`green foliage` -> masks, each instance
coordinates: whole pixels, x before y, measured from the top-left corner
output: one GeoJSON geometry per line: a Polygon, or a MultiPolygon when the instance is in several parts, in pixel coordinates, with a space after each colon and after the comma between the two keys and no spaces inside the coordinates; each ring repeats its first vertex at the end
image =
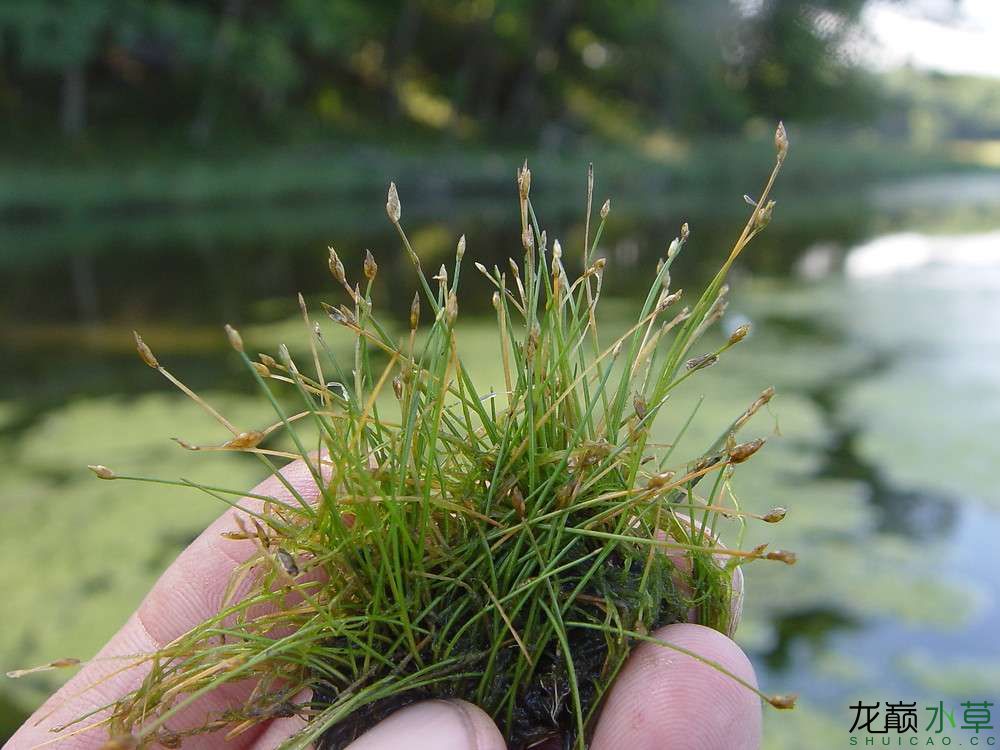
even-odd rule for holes
{"type": "Polygon", "coordinates": [[[533,3],[517,1],[441,3],[434,0],[384,0],[380,2],[307,0],[278,3],[250,0],[218,2],[173,0],[42,0],[30,3],[9,3],[0,9],[0,25],[10,66],[4,84],[22,96],[5,98],[10,126],[34,127],[69,105],[50,92],[72,67],[83,72],[77,97],[101,114],[101,123],[153,135],[165,126],[190,127],[199,139],[223,134],[222,122],[258,128],[354,127],[373,121],[407,123],[466,135],[501,129],[520,137],[547,125],[572,133],[591,128],[590,115],[571,106],[580,93],[634,110],[637,117],[684,132],[733,131],[754,115],[804,119],[859,114],[875,93],[855,66],[841,54],[842,42],[856,24],[863,0],[805,0],[766,2],[753,11],[729,0],[678,3],[638,2],[626,6],[608,1],[533,3]]]}
{"type": "MultiPolygon", "coordinates": [[[[650,428],[670,394],[741,342],[749,329],[740,328],[720,345],[699,356],[693,347],[726,310],[726,272],[750,241],[768,225],[775,204],[767,197],[788,149],[784,129],[778,126],[776,165],[739,239],[706,289],[691,306],[676,310],[681,294],[670,289],[670,269],[689,235],[686,224],[659,263],[635,323],[611,342],[603,341],[595,320],[606,262],[596,255],[611,206],[604,202],[596,228],[583,242],[581,274],[570,277],[559,241],[549,242],[529,201],[531,174],[526,165],[518,174],[523,267],[511,262],[509,272],[477,266],[495,287],[496,357],[503,364],[503,391],[478,391],[463,363],[455,326],[466,239],[459,239],[453,266],[428,280],[400,222],[402,208],[393,183],[385,209],[416,269],[421,290],[411,305],[408,334],[397,335],[379,321],[371,293],[378,266],[370,255],[356,284],[332,249],[328,267],[350,303],[324,306],[335,325],[354,339],[348,362],[336,355],[302,303],[310,351],[297,365],[287,347],[252,362],[241,334],[227,325],[228,338],[273,409],[277,420],[266,430],[242,432],[169,373],[137,335],[140,357],[212,414],[234,437],[214,450],[249,452],[272,470],[274,459],[295,458],[308,466],[321,495],[314,505],[284,479],[284,494],[252,495],[230,537],[256,546],[233,580],[251,582],[249,596],[228,598],[220,612],[159,651],[136,660],[151,667],[140,688],[112,705],[108,726],[114,736],[127,735],[143,746],[227,727],[235,735],[270,717],[300,713],[311,721],[283,747],[341,747],[378,718],[413,699],[449,696],[471,697],[496,719],[513,747],[529,747],[548,737],[565,736],[582,749],[604,695],[633,646],[647,640],[681,652],[724,672],[752,691],[756,688],[703,657],[649,635],[662,624],[692,620],[730,633],[742,562],[763,558],[793,563],[791,552],[724,548],[716,540],[720,516],[745,518],[729,487],[736,466],[753,456],[764,441],[736,442],[736,434],[774,394],[766,390],[703,451],[685,462],[672,454],[694,413],[668,446],[650,442],[650,428]],[[191,729],[168,729],[172,715],[221,683],[246,678],[260,681],[249,700],[191,729]],[[293,701],[304,688],[313,694],[307,704],[293,701]],[[300,404],[289,410],[286,396],[297,396],[300,404]],[[418,337],[421,316],[431,318],[418,337]]],[[[240,490],[119,475],[102,465],[93,468],[101,480],[129,479],[193,487],[233,505],[240,490]]],[[[757,693],[778,707],[790,707],[791,698],[757,693]]],[[[774,523],[785,516],[780,508],[758,518],[774,523]]]]}

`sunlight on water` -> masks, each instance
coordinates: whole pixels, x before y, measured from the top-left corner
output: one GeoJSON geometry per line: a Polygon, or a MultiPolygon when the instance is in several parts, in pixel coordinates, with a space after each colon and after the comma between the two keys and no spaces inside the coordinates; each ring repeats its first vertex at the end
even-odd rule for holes
{"type": "Polygon", "coordinates": [[[880,236],[855,248],[848,255],[845,262],[845,270],[848,277],[857,279],[895,277],[923,272],[926,282],[978,286],[983,284],[1000,285],[1000,231],[981,234],[933,236],[912,232],[880,236]]]}

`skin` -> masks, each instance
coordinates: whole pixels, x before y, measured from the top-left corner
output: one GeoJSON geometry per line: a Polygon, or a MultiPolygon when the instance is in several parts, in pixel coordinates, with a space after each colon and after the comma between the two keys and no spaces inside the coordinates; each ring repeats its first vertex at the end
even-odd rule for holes
{"type": "MultiPolygon", "coordinates": [[[[67,750],[98,750],[108,738],[103,727],[71,734],[76,727],[56,735],[50,730],[134,690],[143,678],[143,668],[122,670],[122,657],[155,651],[219,610],[232,571],[253,553],[253,545],[223,538],[219,532],[236,529],[236,510],[230,510],[207,528],[165,572],[136,611],[94,659],[30,717],[5,746],[5,750],[27,750],[43,744],[67,750]]],[[[710,667],[680,653],[648,642],[636,647],[608,695],[590,747],[596,750],[758,750],[761,739],[761,704],[756,695],[710,667]]],[[[400,710],[378,724],[351,745],[351,750],[505,750],[501,733],[486,713],[469,702],[436,700],[415,704],[400,710]]],[[[757,684],[751,662],[733,641],[714,630],[692,624],[674,624],[658,630],[652,635],[711,659],[753,684],[757,684]]],[[[223,747],[232,750],[264,750],[275,747],[301,727],[301,718],[275,719],[226,743],[220,734],[185,738],[184,750],[223,747]]],[[[184,710],[170,725],[174,728],[203,724],[206,713],[214,713],[245,698],[254,686],[246,682],[225,685],[184,710]]],[[[319,493],[305,465],[296,461],[281,472],[307,500],[314,500],[319,493]]],[[[291,500],[290,494],[273,476],[254,489],[253,493],[291,500]]],[[[240,505],[255,509],[261,503],[245,498],[240,505]]]]}

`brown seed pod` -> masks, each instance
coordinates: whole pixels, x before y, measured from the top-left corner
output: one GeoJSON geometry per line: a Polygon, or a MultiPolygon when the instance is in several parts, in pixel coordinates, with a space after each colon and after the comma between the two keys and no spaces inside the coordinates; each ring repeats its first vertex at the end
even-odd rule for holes
{"type": "Polygon", "coordinates": [[[687,370],[692,371],[704,369],[714,364],[718,361],[718,355],[711,353],[692,358],[686,361],[685,366],[687,370]]]}
{"type": "Polygon", "coordinates": [[[526,508],[524,498],[522,493],[518,486],[514,485],[510,491],[509,496],[511,503],[519,517],[523,519],[526,514],[526,508]]]}
{"type": "Polygon", "coordinates": [[[157,743],[162,747],[174,750],[181,747],[183,743],[183,738],[178,734],[171,732],[162,732],[157,735],[157,743]]]}
{"type": "Polygon", "coordinates": [[[420,303],[419,292],[415,293],[410,309],[409,320],[410,331],[414,331],[418,327],[420,315],[420,303]]]}
{"type": "Polygon", "coordinates": [[[523,166],[518,170],[517,177],[517,182],[519,191],[519,195],[522,200],[526,200],[529,196],[531,184],[531,172],[525,159],[523,166]]]}
{"type": "Polygon", "coordinates": [[[766,514],[762,516],[762,520],[768,523],[775,523],[779,522],[785,518],[787,514],[787,509],[778,505],[777,507],[773,508],[766,514]]]}
{"type": "Polygon", "coordinates": [[[764,206],[759,209],[756,216],[754,227],[755,231],[761,231],[767,227],[771,220],[773,215],[773,211],[776,204],[775,200],[769,200],[764,206]]]}
{"type": "Polygon", "coordinates": [[[639,420],[644,420],[648,412],[647,405],[644,398],[637,394],[634,396],[633,403],[634,411],[639,420]]]}
{"type": "Polygon", "coordinates": [[[646,485],[648,489],[658,489],[670,483],[673,479],[676,473],[672,471],[667,471],[651,476],[646,485]]]}
{"type": "Polygon", "coordinates": [[[388,217],[393,224],[398,224],[401,217],[401,206],[396,186],[394,182],[390,182],[390,184],[387,195],[386,211],[388,217]]]}
{"type": "Polygon", "coordinates": [[[377,275],[378,267],[373,255],[370,250],[366,249],[363,264],[363,273],[368,281],[374,281],[377,275]]]}
{"type": "Polygon", "coordinates": [[[98,478],[106,480],[112,480],[116,478],[114,472],[104,465],[88,465],[88,467],[98,478]]]}
{"type": "Polygon", "coordinates": [[[223,448],[240,449],[256,448],[264,438],[264,433],[259,431],[248,431],[240,433],[233,438],[222,445],[223,448]]]}
{"type": "Polygon", "coordinates": [[[778,709],[793,709],[797,700],[797,695],[793,694],[781,694],[769,697],[768,700],[769,704],[778,709]]]}
{"type": "Polygon", "coordinates": [[[137,350],[143,362],[153,369],[159,369],[159,363],[149,347],[145,343],[137,331],[133,331],[137,350]]]}
{"type": "Polygon", "coordinates": [[[777,158],[779,162],[784,160],[787,155],[789,144],[787,133],[784,125],[782,121],[779,121],[775,133],[775,145],[777,154],[777,158]]]}
{"type": "Polygon", "coordinates": [[[69,667],[78,666],[81,662],[80,658],[70,657],[64,657],[66,658],[57,659],[49,663],[49,666],[55,669],[67,668],[69,667]]]}
{"type": "Polygon", "coordinates": [[[729,457],[730,463],[737,464],[744,462],[754,455],[766,442],[764,438],[759,438],[754,440],[742,443],[735,446],[729,451],[729,457]]]}
{"type": "Polygon", "coordinates": [[[341,284],[346,284],[346,274],[344,266],[336,250],[332,247],[328,247],[329,255],[328,263],[331,274],[336,281],[341,284]]]}
{"type": "Polygon", "coordinates": [[[275,553],[276,558],[286,574],[293,577],[299,575],[300,570],[293,556],[284,549],[278,548],[275,553]]]}
{"type": "Polygon", "coordinates": [[[730,336],[728,342],[731,345],[738,343],[748,335],[750,331],[750,324],[743,324],[736,329],[730,336]]]}
{"type": "Polygon", "coordinates": [[[229,324],[226,324],[224,328],[230,344],[237,352],[244,352],[244,347],[243,342],[238,330],[229,324]]]}
{"type": "Polygon", "coordinates": [[[797,561],[797,556],[795,552],[783,550],[775,550],[767,553],[764,557],[769,560],[777,560],[783,562],[788,565],[794,565],[797,561]]]}

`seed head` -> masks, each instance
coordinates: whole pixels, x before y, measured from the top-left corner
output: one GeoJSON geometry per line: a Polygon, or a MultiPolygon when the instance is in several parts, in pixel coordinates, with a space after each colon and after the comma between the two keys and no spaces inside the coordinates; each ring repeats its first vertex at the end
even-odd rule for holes
{"type": "Polygon", "coordinates": [[[277,560],[286,574],[293,577],[297,576],[301,572],[293,556],[284,549],[278,548],[275,554],[277,560]]]}
{"type": "Polygon", "coordinates": [[[730,345],[736,344],[747,336],[750,330],[750,324],[743,324],[736,329],[730,336],[728,341],[730,345]]]}
{"type": "Polygon", "coordinates": [[[670,483],[673,479],[676,473],[672,471],[667,471],[651,476],[647,483],[647,488],[652,489],[658,489],[670,483]]]}
{"type": "Polygon", "coordinates": [[[525,342],[525,358],[529,363],[534,359],[540,340],[540,328],[536,320],[529,332],[525,342]]]}
{"type": "Polygon", "coordinates": [[[388,217],[393,224],[398,224],[401,216],[401,207],[396,186],[394,182],[390,182],[387,197],[386,209],[388,217]]]}
{"type": "Polygon", "coordinates": [[[662,312],[667,309],[679,300],[684,290],[680,289],[675,292],[669,294],[669,290],[664,290],[658,303],[658,310],[662,312]]]}
{"type": "Polygon", "coordinates": [[[403,396],[403,383],[401,378],[398,375],[393,378],[392,383],[393,390],[395,395],[398,400],[402,400],[403,396]]]}
{"type": "Polygon", "coordinates": [[[49,663],[49,667],[56,669],[66,668],[76,666],[78,666],[81,662],[80,658],[70,657],[57,659],[49,663]]]}
{"type": "Polygon", "coordinates": [[[410,330],[413,331],[418,327],[420,315],[420,306],[419,291],[414,296],[410,309],[409,320],[410,330]]]}
{"type": "Polygon", "coordinates": [[[681,242],[686,242],[690,234],[689,223],[685,222],[681,225],[680,232],[680,238],[681,242]]]}
{"type": "Polygon", "coordinates": [[[730,463],[737,464],[744,462],[754,455],[765,443],[765,439],[760,438],[739,444],[730,449],[729,454],[730,463]]]}
{"type": "Polygon", "coordinates": [[[526,159],[523,165],[518,171],[517,176],[517,181],[520,199],[525,201],[529,196],[531,184],[531,172],[528,166],[526,159]]]}
{"type": "Polygon", "coordinates": [[[783,550],[775,550],[767,553],[764,557],[769,560],[777,560],[783,562],[788,565],[794,565],[797,561],[797,556],[794,552],[783,550]]]}
{"type": "Polygon", "coordinates": [[[779,162],[783,162],[788,152],[789,143],[786,130],[782,121],[779,121],[775,134],[775,145],[777,153],[777,158],[779,162]]]}
{"type": "Polygon", "coordinates": [[[606,199],[602,206],[600,210],[600,216],[602,220],[606,219],[610,212],[611,205],[610,203],[610,199],[606,199]]]}
{"type": "Polygon", "coordinates": [[[431,279],[439,281],[442,286],[447,286],[448,278],[448,273],[447,268],[442,263],[437,274],[431,279]]]}
{"type": "Polygon", "coordinates": [[[459,238],[456,249],[456,259],[460,262],[463,258],[465,253],[466,247],[466,238],[464,234],[459,238]]]}
{"type": "Polygon", "coordinates": [[[648,412],[646,401],[641,395],[636,394],[634,397],[633,402],[634,411],[637,417],[641,420],[645,419],[648,412]]]}
{"type": "Polygon", "coordinates": [[[718,355],[711,353],[692,358],[686,361],[685,366],[687,370],[692,371],[704,369],[714,364],[718,361],[718,355]]]}
{"type": "Polygon", "coordinates": [[[522,233],[522,245],[526,251],[530,251],[534,246],[534,237],[532,229],[530,226],[526,226],[522,233]]]}
{"type": "Polygon", "coordinates": [[[769,704],[778,709],[793,709],[797,700],[797,695],[793,694],[772,695],[768,699],[769,704]]]}
{"type": "Polygon", "coordinates": [[[263,365],[267,368],[272,369],[277,369],[280,367],[275,359],[269,355],[263,353],[259,353],[258,358],[263,365]]]}
{"type": "Polygon", "coordinates": [[[773,508],[766,514],[761,519],[768,523],[777,523],[784,519],[787,513],[787,509],[780,506],[778,506],[773,508]]]}
{"type": "Polygon", "coordinates": [[[112,480],[117,478],[114,472],[104,465],[88,465],[88,468],[99,478],[105,480],[112,480]]]}
{"type": "Polygon", "coordinates": [[[501,300],[499,291],[495,291],[492,296],[492,304],[496,310],[500,309],[501,300]]]}
{"type": "Polygon", "coordinates": [[[239,449],[245,449],[254,448],[262,442],[264,438],[264,433],[259,431],[249,431],[245,432],[241,432],[230,440],[223,444],[222,448],[239,449]]]}
{"type": "Polygon", "coordinates": [[[336,323],[343,325],[349,325],[349,320],[344,314],[342,307],[339,308],[323,303],[323,306],[329,317],[336,323]]]}
{"type": "Polygon", "coordinates": [[[244,347],[243,342],[238,330],[229,324],[226,324],[224,328],[230,344],[237,352],[244,352],[244,347]]]}
{"type": "Polygon", "coordinates": [[[458,307],[457,296],[455,292],[451,291],[448,296],[446,303],[445,310],[446,319],[449,325],[454,325],[456,319],[458,314],[458,307]]]}
{"type": "Polygon", "coordinates": [[[261,377],[266,378],[270,376],[270,372],[269,368],[265,365],[259,362],[251,362],[254,369],[261,377]]]}
{"type": "Polygon", "coordinates": [[[366,249],[363,264],[363,272],[366,278],[370,282],[375,280],[377,274],[378,266],[370,250],[366,249]]]}
{"type": "Polygon", "coordinates": [[[151,350],[145,343],[137,331],[133,331],[134,336],[138,353],[145,364],[154,369],[159,369],[159,364],[151,350]]]}
{"type": "Polygon", "coordinates": [[[526,514],[526,508],[523,495],[517,484],[511,490],[509,495],[512,505],[520,518],[524,518],[526,514]]]}
{"type": "Polygon", "coordinates": [[[775,206],[775,200],[769,200],[765,205],[758,210],[755,221],[754,227],[756,231],[761,231],[767,227],[771,220],[773,215],[773,210],[775,206]]]}
{"type": "Polygon", "coordinates": [[[347,283],[345,270],[344,266],[337,253],[333,247],[328,247],[329,255],[328,263],[331,274],[336,281],[344,286],[347,283]]]}

